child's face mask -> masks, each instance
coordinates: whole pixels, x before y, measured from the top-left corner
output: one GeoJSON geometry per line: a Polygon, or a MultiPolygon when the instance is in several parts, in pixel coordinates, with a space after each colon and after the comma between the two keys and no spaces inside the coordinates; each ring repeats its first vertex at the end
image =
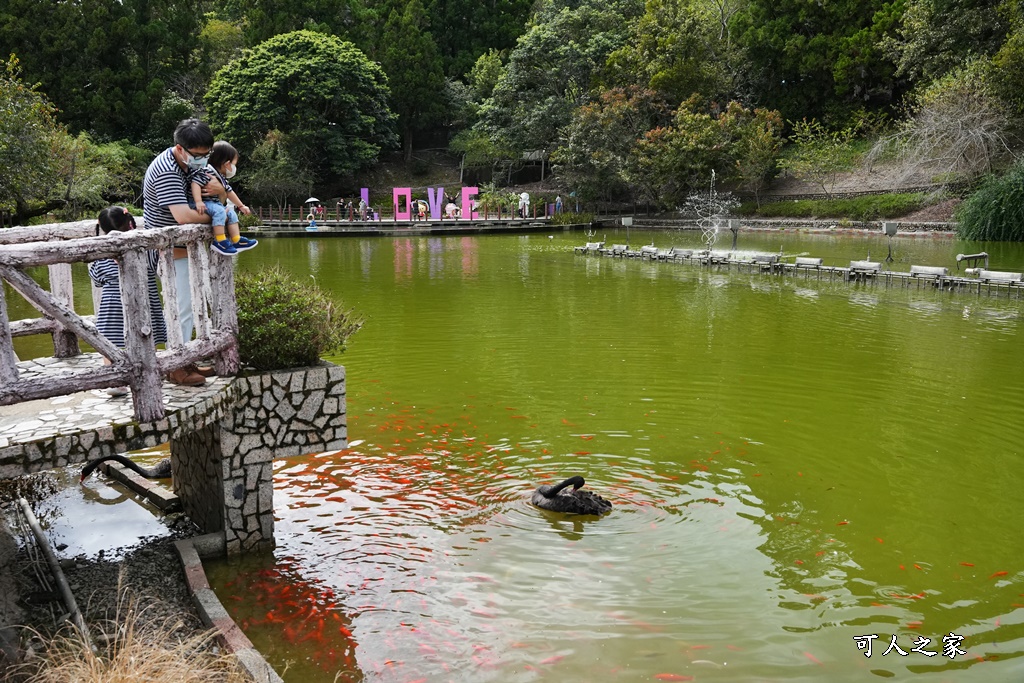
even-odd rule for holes
{"type": "Polygon", "coordinates": [[[234,177],[237,170],[235,164],[228,164],[225,169],[224,177],[229,179],[234,177]]]}

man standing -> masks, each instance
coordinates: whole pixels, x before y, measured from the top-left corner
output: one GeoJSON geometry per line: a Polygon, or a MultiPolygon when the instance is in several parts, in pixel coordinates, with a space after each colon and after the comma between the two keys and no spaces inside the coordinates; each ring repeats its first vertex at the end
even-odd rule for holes
{"type": "MultiPolygon", "coordinates": [[[[205,168],[215,139],[208,125],[194,118],[182,121],[175,130],[173,139],[175,144],[157,156],[147,169],[143,183],[143,207],[146,228],[158,228],[185,224],[210,223],[210,216],[190,207],[187,198],[189,172],[205,168]]],[[[183,247],[174,246],[178,310],[183,339],[186,343],[191,340],[193,332],[193,312],[187,250],[183,247]]],[[[205,376],[212,375],[212,368],[201,371],[194,365],[176,370],[168,375],[168,380],[178,385],[199,386],[205,384],[205,376]]],[[[211,194],[218,193],[220,184],[216,179],[212,179],[204,190],[211,194]]]]}

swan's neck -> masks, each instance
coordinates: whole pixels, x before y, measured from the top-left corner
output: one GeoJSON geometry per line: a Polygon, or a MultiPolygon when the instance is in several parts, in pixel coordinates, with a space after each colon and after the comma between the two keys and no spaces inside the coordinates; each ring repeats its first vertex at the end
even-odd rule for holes
{"type": "Polygon", "coordinates": [[[582,476],[574,476],[562,482],[545,493],[544,492],[545,497],[550,498],[558,496],[562,490],[569,486],[573,486],[575,491],[584,485],[585,481],[582,476]]]}

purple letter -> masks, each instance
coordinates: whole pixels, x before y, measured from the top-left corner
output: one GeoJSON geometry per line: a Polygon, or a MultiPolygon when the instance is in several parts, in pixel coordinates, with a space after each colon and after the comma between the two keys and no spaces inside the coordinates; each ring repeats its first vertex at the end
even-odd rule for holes
{"type": "Polygon", "coordinates": [[[393,201],[395,208],[395,220],[411,220],[411,188],[393,188],[393,201]],[[402,211],[399,202],[399,198],[404,196],[405,200],[405,207],[402,211]]]}
{"type": "Polygon", "coordinates": [[[430,210],[431,220],[437,220],[441,218],[442,208],[442,203],[444,196],[444,188],[442,187],[437,188],[436,193],[434,189],[427,187],[428,198],[428,202],[430,210]]]}
{"type": "Polygon", "coordinates": [[[476,203],[474,199],[478,192],[478,187],[462,187],[462,216],[464,219],[475,220],[479,218],[479,214],[475,211],[476,203]]]}
{"type": "Polygon", "coordinates": [[[369,208],[369,201],[368,188],[361,188],[360,196],[365,205],[369,208]]]}

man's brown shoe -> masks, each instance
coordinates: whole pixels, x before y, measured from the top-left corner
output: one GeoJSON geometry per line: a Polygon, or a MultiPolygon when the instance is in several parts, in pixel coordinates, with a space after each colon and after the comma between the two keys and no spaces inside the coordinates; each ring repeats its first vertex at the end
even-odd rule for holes
{"type": "Polygon", "coordinates": [[[204,377],[211,377],[216,375],[215,367],[209,366],[198,365],[192,364],[194,365],[188,366],[189,370],[204,377]]]}
{"type": "Polygon", "coordinates": [[[185,386],[190,386],[194,387],[204,385],[206,381],[205,377],[197,373],[193,372],[187,367],[173,371],[167,375],[167,379],[172,383],[185,386]]]}

